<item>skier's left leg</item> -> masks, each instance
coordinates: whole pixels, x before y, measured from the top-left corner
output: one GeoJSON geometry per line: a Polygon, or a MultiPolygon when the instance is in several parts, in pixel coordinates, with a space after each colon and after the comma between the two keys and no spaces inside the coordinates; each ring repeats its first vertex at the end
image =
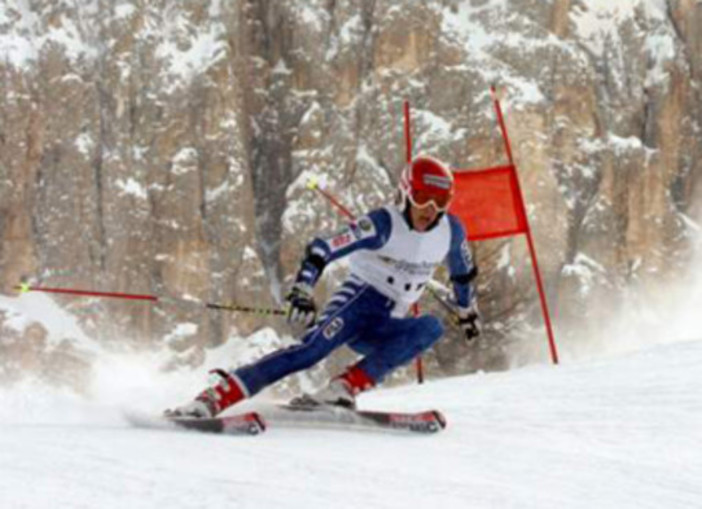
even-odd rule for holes
{"type": "Polygon", "coordinates": [[[389,320],[372,330],[372,337],[362,337],[355,341],[349,343],[350,348],[366,356],[351,369],[359,370],[376,384],[380,382],[392,371],[410,362],[440,339],[443,334],[444,328],[439,319],[432,315],[424,315],[419,317],[395,318],[389,320]]]}

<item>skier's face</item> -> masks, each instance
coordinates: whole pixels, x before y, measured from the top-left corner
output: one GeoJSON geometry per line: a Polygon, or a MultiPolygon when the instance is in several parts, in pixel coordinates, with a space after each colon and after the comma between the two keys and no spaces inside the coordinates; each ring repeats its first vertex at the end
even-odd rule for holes
{"type": "Polygon", "coordinates": [[[422,208],[419,208],[410,203],[410,215],[412,222],[412,227],[417,231],[422,232],[426,231],[432,225],[439,215],[439,212],[436,207],[432,204],[422,208]]]}

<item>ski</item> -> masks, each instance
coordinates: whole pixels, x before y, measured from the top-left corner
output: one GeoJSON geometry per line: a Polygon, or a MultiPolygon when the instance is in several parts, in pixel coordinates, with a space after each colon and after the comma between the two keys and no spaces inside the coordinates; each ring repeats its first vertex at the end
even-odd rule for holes
{"type": "Polygon", "coordinates": [[[247,412],[247,413],[211,418],[184,418],[156,417],[133,414],[124,414],[128,421],[133,425],[140,428],[182,430],[233,435],[257,435],[263,433],[267,426],[265,421],[258,412],[247,412]]]}
{"type": "Polygon", "coordinates": [[[446,427],[446,420],[441,412],[434,410],[415,412],[394,412],[370,410],[355,410],[337,406],[325,405],[314,405],[280,404],[263,408],[258,411],[211,418],[172,418],[130,413],[125,414],[125,418],[135,427],[152,429],[188,431],[233,435],[260,435],[270,426],[274,428],[318,428],[345,431],[372,431],[421,434],[431,434],[438,433],[446,427]]]}
{"type": "Polygon", "coordinates": [[[439,411],[433,410],[417,412],[394,412],[367,410],[355,410],[342,407],[326,405],[317,406],[282,404],[266,410],[260,410],[263,416],[271,426],[316,428],[316,427],[345,430],[385,431],[427,434],[437,433],[446,427],[446,419],[439,411]]]}

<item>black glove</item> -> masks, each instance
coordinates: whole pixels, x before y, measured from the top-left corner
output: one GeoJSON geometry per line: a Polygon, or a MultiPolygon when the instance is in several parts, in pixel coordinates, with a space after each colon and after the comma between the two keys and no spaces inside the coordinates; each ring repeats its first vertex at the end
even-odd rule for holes
{"type": "Polygon", "coordinates": [[[305,326],[309,326],[314,322],[316,314],[316,306],[313,297],[312,289],[309,285],[302,283],[296,283],[287,295],[285,300],[288,302],[287,313],[287,319],[289,323],[293,323],[297,322],[304,323],[305,326]]]}
{"type": "Polygon", "coordinates": [[[467,344],[471,345],[480,334],[482,329],[480,316],[476,305],[474,304],[469,307],[463,308],[458,308],[458,323],[464,334],[467,344]]]}

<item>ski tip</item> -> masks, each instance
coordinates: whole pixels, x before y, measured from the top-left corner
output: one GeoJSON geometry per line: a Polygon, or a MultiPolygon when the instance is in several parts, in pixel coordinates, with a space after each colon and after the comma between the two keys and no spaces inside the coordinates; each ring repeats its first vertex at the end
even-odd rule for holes
{"type": "Polygon", "coordinates": [[[220,417],[205,418],[183,417],[169,417],[149,415],[133,412],[125,412],[124,416],[129,424],[141,428],[172,430],[181,430],[232,435],[258,435],[267,430],[267,424],[263,417],[257,412],[251,412],[220,417]]]}
{"type": "Polygon", "coordinates": [[[263,417],[257,412],[248,412],[243,414],[238,414],[210,419],[212,421],[218,423],[216,431],[224,433],[235,434],[240,434],[257,435],[263,433],[267,428],[267,423],[263,417]]]}
{"type": "Polygon", "coordinates": [[[432,413],[436,421],[439,425],[441,430],[446,428],[448,423],[446,418],[440,411],[434,410],[433,409],[432,413]]]}
{"type": "Polygon", "coordinates": [[[266,422],[264,418],[257,412],[252,412],[248,415],[251,422],[251,425],[249,429],[250,434],[258,434],[264,432],[268,427],[266,422]]]}

